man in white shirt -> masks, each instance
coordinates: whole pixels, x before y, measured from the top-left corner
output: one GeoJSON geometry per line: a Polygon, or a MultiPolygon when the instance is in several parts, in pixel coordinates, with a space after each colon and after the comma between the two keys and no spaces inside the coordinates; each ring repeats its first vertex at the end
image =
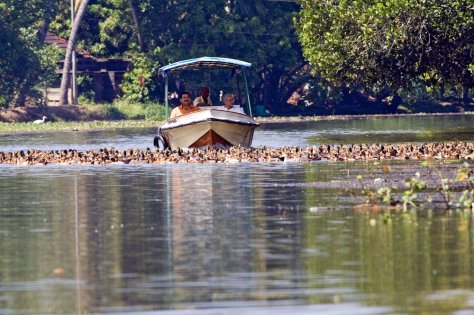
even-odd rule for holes
{"type": "Polygon", "coordinates": [[[225,94],[223,97],[223,101],[225,109],[230,110],[233,108],[235,99],[233,95],[231,94],[225,94]]]}

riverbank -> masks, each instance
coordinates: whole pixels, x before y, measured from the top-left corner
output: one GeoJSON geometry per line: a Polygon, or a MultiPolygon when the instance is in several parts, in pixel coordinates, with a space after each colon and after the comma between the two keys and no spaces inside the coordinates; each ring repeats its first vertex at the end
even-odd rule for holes
{"type": "Polygon", "coordinates": [[[0,110],[0,134],[19,133],[28,133],[54,131],[69,131],[110,129],[129,128],[156,127],[164,116],[161,112],[163,108],[156,106],[150,106],[150,104],[121,104],[117,105],[64,106],[52,106],[22,107],[0,110]],[[41,120],[43,116],[47,118],[43,123],[35,124],[34,120],[41,120]]]}
{"type": "Polygon", "coordinates": [[[0,121],[10,123],[20,122],[21,123],[32,122],[35,120],[40,119],[44,116],[46,116],[48,121],[85,121],[102,120],[105,116],[97,111],[92,111],[89,107],[83,106],[75,106],[68,105],[64,106],[49,106],[27,107],[22,107],[3,109],[0,112],[0,121]]]}
{"type": "Polygon", "coordinates": [[[164,106],[154,103],[130,103],[123,101],[117,101],[111,104],[75,105],[53,106],[34,106],[10,108],[0,110],[0,122],[13,123],[23,123],[32,122],[45,116],[47,122],[79,122],[123,120],[163,120],[165,115],[164,110],[164,106]]]}

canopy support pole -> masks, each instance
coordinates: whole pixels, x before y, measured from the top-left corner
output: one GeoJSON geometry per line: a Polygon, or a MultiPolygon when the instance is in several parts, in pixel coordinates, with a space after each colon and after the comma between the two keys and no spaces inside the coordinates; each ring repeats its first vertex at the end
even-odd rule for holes
{"type": "Polygon", "coordinates": [[[252,112],[250,100],[250,96],[247,81],[245,69],[242,68],[243,75],[245,88],[246,99],[248,106],[249,113],[250,117],[253,117],[252,112]]]}
{"type": "Polygon", "coordinates": [[[168,76],[166,76],[165,79],[165,93],[164,97],[165,101],[165,119],[168,119],[169,112],[168,95],[168,76]]]}

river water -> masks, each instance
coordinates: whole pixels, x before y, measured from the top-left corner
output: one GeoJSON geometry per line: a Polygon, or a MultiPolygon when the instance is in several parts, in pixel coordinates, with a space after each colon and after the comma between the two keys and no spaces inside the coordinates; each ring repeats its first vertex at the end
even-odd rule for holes
{"type": "MultiPolygon", "coordinates": [[[[381,176],[377,164],[357,162],[213,164],[62,166],[0,166],[0,314],[150,314],[158,311],[167,314],[474,314],[474,222],[471,213],[430,210],[390,213],[362,210],[358,207],[365,199],[354,181],[359,174],[370,177],[381,176]]],[[[457,140],[474,141],[474,115],[440,115],[436,116],[400,117],[324,122],[279,123],[262,125],[255,135],[254,146],[304,146],[322,143],[383,143],[457,140]]],[[[135,129],[115,131],[49,133],[0,136],[0,149],[6,151],[34,148],[47,149],[145,148],[151,144],[155,129],[135,129]]],[[[412,176],[418,162],[390,162],[392,174],[412,176]]]]}

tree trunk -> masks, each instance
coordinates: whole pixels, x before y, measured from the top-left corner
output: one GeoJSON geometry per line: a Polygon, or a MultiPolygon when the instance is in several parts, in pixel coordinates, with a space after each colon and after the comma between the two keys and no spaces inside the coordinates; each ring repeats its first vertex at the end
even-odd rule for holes
{"type": "MultiPolygon", "coordinates": [[[[38,40],[39,46],[43,46],[50,24],[52,17],[55,15],[57,6],[56,0],[48,0],[46,4],[49,9],[45,10],[44,20],[38,34],[38,40]]],[[[17,97],[15,101],[14,107],[21,106],[25,104],[27,94],[31,88],[34,78],[28,74],[20,86],[19,92],[17,97]]]]}
{"type": "Polygon", "coordinates": [[[65,56],[60,89],[59,105],[68,105],[68,100],[67,93],[69,85],[71,65],[72,53],[75,48],[79,27],[86,11],[87,3],[88,5],[89,0],[82,0],[77,11],[74,22],[72,26],[69,38],[65,56]]]}
{"type": "Polygon", "coordinates": [[[444,98],[445,90],[445,86],[443,82],[442,81],[439,85],[439,95],[440,99],[443,99],[444,98]]]}
{"type": "Polygon", "coordinates": [[[470,89],[469,85],[463,85],[462,98],[463,102],[466,103],[466,104],[470,102],[470,95],[469,93],[470,89]]]}
{"type": "Polygon", "coordinates": [[[44,20],[44,21],[39,31],[38,38],[41,45],[43,45],[45,41],[47,34],[49,30],[51,20],[56,14],[57,5],[57,1],[55,0],[48,0],[47,3],[48,8],[45,13],[44,20]]]}
{"type": "Polygon", "coordinates": [[[135,8],[133,0],[128,0],[128,2],[132,15],[135,26],[135,29],[137,37],[138,42],[140,47],[140,51],[143,52],[145,51],[145,47],[142,34],[141,31],[140,23],[137,12],[135,8]]]}
{"type": "Polygon", "coordinates": [[[467,104],[468,103],[470,102],[470,96],[469,92],[473,85],[473,77],[470,72],[466,70],[464,73],[462,81],[462,101],[467,104]]]}
{"type": "MultiPolygon", "coordinates": [[[[272,73],[272,75],[277,77],[271,81],[278,82],[276,91],[278,91],[274,97],[272,102],[278,105],[276,105],[279,110],[283,110],[286,106],[286,102],[290,97],[295,90],[302,85],[307,80],[304,78],[302,78],[295,80],[295,77],[298,77],[297,73],[301,71],[308,63],[301,61],[291,69],[287,70],[282,70],[276,73],[272,73]]],[[[268,89],[272,91],[272,86],[268,89]]]]}
{"type": "Polygon", "coordinates": [[[403,100],[397,93],[394,93],[392,100],[389,107],[390,109],[390,113],[396,113],[399,105],[402,104],[403,100]]]}

